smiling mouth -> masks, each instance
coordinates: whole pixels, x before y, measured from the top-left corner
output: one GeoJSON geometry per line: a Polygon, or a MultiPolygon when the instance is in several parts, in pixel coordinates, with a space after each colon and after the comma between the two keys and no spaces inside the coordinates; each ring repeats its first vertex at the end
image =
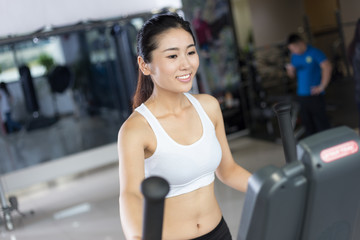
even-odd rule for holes
{"type": "Polygon", "coordinates": [[[183,82],[188,82],[191,78],[191,74],[188,74],[184,75],[176,77],[177,79],[183,82]]]}

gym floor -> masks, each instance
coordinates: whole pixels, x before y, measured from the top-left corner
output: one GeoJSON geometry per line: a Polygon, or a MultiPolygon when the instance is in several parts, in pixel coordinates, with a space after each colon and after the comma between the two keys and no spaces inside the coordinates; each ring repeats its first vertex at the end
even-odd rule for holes
{"type": "MultiPolygon", "coordinates": [[[[119,217],[118,198],[119,192],[118,169],[117,164],[113,164],[94,171],[75,176],[60,179],[51,183],[35,186],[17,193],[19,208],[27,216],[21,217],[17,212],[13,213],[15,227],[14,231],[6,231],[4,225],[0,222],[0,239],[9,240],[82,240],[121,240],[125,239],[122,231],[119,217]]],[[[271,164],[281,166],[285,163],[282,145],[274,143],[245,137],[240,137],[229,141],[230,146],[235,160],[241,165],[252,172],[264,166],[271,164]]],[[[244,198],[244,194],[230,188],[216,180],[215,185],[215,190],[219,203],[234,239],[236,239],[244,198]]]]}

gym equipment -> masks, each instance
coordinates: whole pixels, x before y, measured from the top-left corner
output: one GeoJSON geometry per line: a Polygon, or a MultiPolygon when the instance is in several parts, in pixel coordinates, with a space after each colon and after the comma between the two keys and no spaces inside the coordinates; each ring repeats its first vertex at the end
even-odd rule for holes
{"type": "Polygon", "coordinates": [[[251,50],[246,56],[246,65],[248,70],[246,76],[248,83],[248,109],[249,115],[248,124],[250,127],[251,135],[258,138],[262,138],[274,141],[278,141],[279,137],[274,127],[276,124],[274,120],[275,115],[272,106],[278,102],[289,102],[292,106],[291,111],[292,109],[292,123],[296,139],[300,138],[304,133],[304,127],[298,124],[296,124],[298,119],[299,105],[295,99],[295,82],[290,80],[286,73],[285,65],[288,53],[286,46],[282,44],[276,44],[265,48],[263,47],[251,50]],[[266,70],[259,71],[259,69],[264,69],[266,70]]]}
{"type": "Polygon", "coordinates": [[[61,65],[57,65],[49,72],[48,77],[48,82],[50,86],[51,90],[52,100],[55,114],[55,119],[59,118],[59,115],[58,106],[56,102],[56,94],[61,94],[65,92],[69,87],[73,85],[73,77],[69,67],[61,65]]]}
{"type": "MultiPolygon", "coordinates": [[[[356,240],[360,239],[360,190],[357,185],[360,181],[360,154],[359,150],[360,138],[352,129],[343,126],[321,132],[300,141],[295,148],[295,143],[290,122],[290,107],[286,104],[279,103],[274,105],[274,110],[279,119],[279,123],[284,149],[287,164],[282,167],[268,166],[261,169],[254,173],[249,180],[237,240],[356,240]]],[[[151,224],[159,218],[154,215],[151,224]]]]}
{"type": "Polygon", "coordinates": [[[11,208],[9,205],[5,196],[5,193],[3,189],[1,178],[0,179],[0,195],[1,209],[3,213],[3,220],[6,230],[10,231],[14,229],[13,221],[12,219],[11,212],[11,208]]]}
{"type": "Polygon", "coordinates": [[[290,163],[296,160],[297,156],[296,155],[296,144],[294,135],[292,131],[293,127],[292,126],[292,120],[290,114],[291,109],[291,105],[284,103],[280,103],[282,104],[278,104],[274,105],[274,110],[277,116],[279,124],[280,134],[284,140],[283,143],[284,147],[285,159],[287,163],[290,163]]]}
{"type": "Polygon", "coordinates": [[[143,194],[145,199],[144,203],[143,234],[143,240],[157,240],[161,239],[162,233],[162,228],[164,207],[164,203],[165,197],[168,193],[170,188],[168,183],[165,179],[156,176],[152,176],[144,180],[141,185],[141,190],[143,194]]]}
{"type": "MultiPolygon", "coordinates": [[[[9,196],[7,199],[7,194],[3,186],[3,181],[1,175],[0,176],[0,225],[4,223],[6,231],[11,231],[15,229],[15,224],[13,223],[13,219],[12,215],[13,211],[15,211],[22,217],[26,217],[27,215],[19,210],[17,198],[16,196],[9,196]]],[[[32,209],[30,212],[31,216],[34,212],[32,209]]],[[[3,131],[1,131],[4,135],[4,129],[0,129],[3,131]]],[[[3,158],[0,160],[9,160],[3,158]]],[[[1,170],[0,173],[2,172],[1,170]]]]}
{"type": "Polygon", "coordinates": [[[28,113],[33,114],[39,111],[39,106],[35,90],[33,83],[33,80],[29,67],[25,65],[19,67],[19,71],[21,84],[23,91],[25,100],[26,108],[28,112],[28,113]]]}
{"type": "Polygon", "coordinates": [[[24,65],[19,68],[20,79],[24,95],[24,99],[26,106],[27,112],[31,115],[30,119],[26,119],[26,129],[29,131],[40,128],[49,126],[57,122],[57,118],[51,118],[43,117],[40,113],[39,106],[37,98],[35,89],[33,83],[33,79],[29,67],[24,65]]]}
{"type": "MultiPolygon", "coordinates": [[[[29,215],[20,211],[18,207],[18,201],[16,196],[9,196],[6,200],[5,193],[2,186],[1,179],[0,180],[0,199],[2,215],[2,219],[0,216],[0,218],[5,226],[6,231],[11,231],[15,229],[15,226],[12,213],[13,213],[13,211],[17,212],[22,218],[26,217],[29,215]]],[[[28,214],[32,215],[36,213],[32,209],[28,214]]],[[[1,222],[0,220],[0,224],[1,226],[1,222]]]]}
{"type": "MultiPolygon", "coordinates": [[[[17,198],[14,196],[6,197],[6,191],[4,190],[2,178],[0,174],[0,225],[4,224],[6,230],[10,231],[14,230],[15,226],[14,225],[12,216],[12,212],[15,211],[23,217],[27,216],[26,215],[19,211],[17,198]]],[[[9,149],[6,137],[6,132],[4,127],[3,124],[0,128],[0,138],[2,134],[4,136],[4,140],[8,151],[9,151],[9,149]]],[[[3,158],[0,160],[9,160],[3,158]]],[[[31,211],[31,215],[35,212],[31,211]]],[[[0,173],[2,173],[1,169],[0,167],[0,173]]],[[[1,122],[1,118],[0,116],[0,120],[1,122]]]]}
{"type": "Polygon", "coordinates": [[[65,92],[68,88],[73,83],[73,79],[72,74],[70,70],[67,66],[58,65],[53,68],[48,75],[48,81],[51,88],[51,92],[54,93],[61,93],[65,92]]]}
{"type": "Polygon", "coordinates": [[[131,100],[136,88],[137,72],[137,65],[136,58],[137,60],[136,48],[133,43],[136,43],[137,30],[130,21],[122,24],[118,23],[114,24],[111,29],[112,42],[114,43],[116,57],[115,62],[118,67],[114,68],[114,78],[112,83],[114,90],[115,88],[118,92],[117,96],[121,99],[118,100],[119,104],[118,109],[125,117],[131,113],[130,105],[131,107],[131,100]]]}
{"type": "Polygon", "coordinates": [[[353,240],[360,239],[360,220],[359,216],[360,194],[357,184],[360,180],[359,172],[360,168],[359,137],[354,131],[346,127],[339,127],[322,132],[306,138],[298,143],[296,154],[293,148],[289,148],[285,143],[291,141],[291,134],[292,130],[289,124],[283,124],[284,119],[289,113],[289,107],[279,104],[273,108],[278,114],[285,154],[289,163],[281,168],[270,166],[261,169],[253,174],[249,181],[248,190],[246,194],[238,236],[238,240],[253,240],[257,239],[268,240],[272,239],[283,240],[353,240]]]}
{"type": "Polygon", "coordinates": [[[57,122],[57,118],[51,118],[43,117],[40,113],[39,106],[33,81],[29,67],[24,65],[19,67],[19,71],[21,84],[23,90],[25,101],[26,109],[31,116],[30,119],[26,119],[26,130],[30,131],[36,129],[49,126],[57,122]]]}

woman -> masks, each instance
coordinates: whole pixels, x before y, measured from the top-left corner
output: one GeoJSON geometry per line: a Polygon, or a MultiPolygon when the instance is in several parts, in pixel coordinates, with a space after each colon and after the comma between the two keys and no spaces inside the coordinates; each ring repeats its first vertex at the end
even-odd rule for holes
{"type": "Polygon", "coordinates": [[[143,179],[151,175],[163,176],[170,184],[170,191],[165,201],[163,232],[163,239],[231,239],[229,230],[224,220],[214,193],[214,171],[221,181],[237,190],[245,192],[250,173],[235,163],[232,157],[226,138],[222,116],[218,101],[211,96],[205,94],[193,95],[186,93],[191,89],[193,80],[199,65],[199,59],[195,45],[195,39],[188,23],[176,14],[162,14],[149,19],[144,25],[138,34],[137,42],[139,73],[138,85],[135,93],[133,106],[135,110],[132,114],[124,123],[119,131],[118,142],[120,185],[120,213],[123,230],[127,239],[141,239],[142,223],[142,204],[143,198],[139,188],[143,179]]]}

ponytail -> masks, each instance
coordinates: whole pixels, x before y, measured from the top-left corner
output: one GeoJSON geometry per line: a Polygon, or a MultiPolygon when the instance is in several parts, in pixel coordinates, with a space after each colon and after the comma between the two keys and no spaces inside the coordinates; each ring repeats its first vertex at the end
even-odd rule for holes
{"type": "Polygon", "coordinates": [[[147,100],[148,100],[152,93],[154,88],[154,85],[150,76],[148,75],[144,75],[140,69],[138,71],[138,81],[135,93],[133,99],[133,104],[132,106],[133,110],[139,106],[147,100]]]}

